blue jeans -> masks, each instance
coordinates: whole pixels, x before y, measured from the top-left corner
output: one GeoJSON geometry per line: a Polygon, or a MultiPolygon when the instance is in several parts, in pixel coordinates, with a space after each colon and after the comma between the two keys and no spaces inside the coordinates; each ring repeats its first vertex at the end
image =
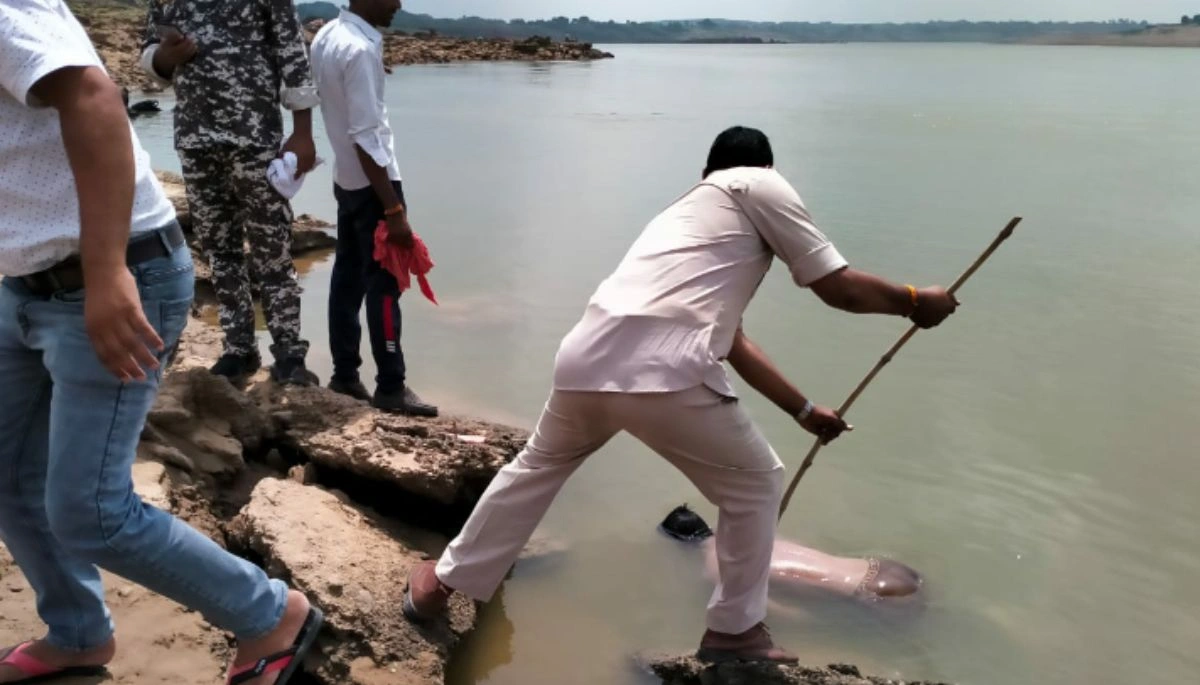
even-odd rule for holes
{"type": "MultiPolygon", "coordinates": [[[[370,342],[377,369],[376,386],[381,395],[402,392],[405,384],[406,366],[400,341],[401,329],[400,290],[395,277],[374,259],[374,237],[377,225],[384,217],[384,208],[371,187],[349,192],[335,185],[335,195],[338,205],[337,245],[330,286],[328,320],[334,379],[353,382],[359,379],[361,331],[359,316],[365,298],[370,342]]],[[[404,200],[401,183],[393,182],[394,189],[403,204],[404,200]]]]}
{"type": "MultiPolygon", "coordinates": [[[[161,380],[161,370],[138,382],[122,383],[100,364],[84,328],[83,290],[40,297],[29,291],[21,280],[7,277],[0,288],[0,537],[36,593],[38,614],[49,627],[48,642],[64,650],[83,651],[106,644],[114,633],[97,566],[142,585],[204,615],[209,622],[248,640],[269,633],[282,618],[287,596],[286,584],[268,579],[260,568],[231,554],[178,519],[142,502],[134,491],[131,471],[139,438],[161,380]]],[[[132,268],[146,317],[171,351],[188,321],[195,280],[190,252],[183,245],[170,256],[157,258],[132,268]]]]}

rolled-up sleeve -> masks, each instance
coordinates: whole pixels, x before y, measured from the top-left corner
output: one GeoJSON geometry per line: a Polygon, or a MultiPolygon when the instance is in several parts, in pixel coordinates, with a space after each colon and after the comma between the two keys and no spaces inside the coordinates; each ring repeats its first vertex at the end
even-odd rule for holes
{"type": "Polygon", "coordinates": [[[349,56],[344,66],[344,80],[348,118],[348,134],[352,141],[365,151],[378,166],[387,167],[392,161],[390,150],[385,136],[386,129],[381,104],[382,64],[378,55],[366,50],[357,50],[349,56]]]}
{"type": "Polygon", "coordinates": [[[303,31],[292,0],[269,0],[272,29],[277,65],[280,71],[282,83],[280,91],[281,103],[286,109],[294,111],[316,108],[320,101],[318,91],[313,82],[303,31]]]}
{"type": "Polygon", "coordinates": [[[29,106],[42,105],[30,92],[36,84],[51,73],[67,67],[104,67],[88,43],[82,40],[67,18],[50,8],[48,4],[23,0],[6,0],[0,3],[0,86],[17,100],[29,106]]]}
{"type": "Polygon", "coordinates": [[[849,265],[827,237],[819,230],[795,189],[779,174],[773,171],[751,180],[731,182],[729,190],[741,196],[741,206],[775,255],[788,266],[793,280],[799,287],[804,287],[849,265]]]}
{"type": "Polygon", "coordinates": [[[153,43],[143,49],[139,62],[140,67],[148,74],[155,83],[164,88],[171,85],[171,80],[163,77],[155,68],[153,64],[154,58],[159,46],[159,43],[153,43]]]}
{"type": "Polygon", "coordinates": [[[161,74],[154,68],[153,61],[160,45],[157,26],[163,21],[161,3],[155,2],[150,2],[143,34],[142,49],[138,65],[161,87],[166,87],[170,85],[173,74],[165,76],[161,74]]]}

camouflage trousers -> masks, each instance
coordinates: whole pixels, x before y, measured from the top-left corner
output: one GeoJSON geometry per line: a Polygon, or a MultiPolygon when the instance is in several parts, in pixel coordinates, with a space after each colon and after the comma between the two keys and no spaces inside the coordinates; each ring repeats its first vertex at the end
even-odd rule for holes
{"type": "Polygon", "coordinates": [[[255,336],[255,311],[250,280],[252,274],[259,280],[257,284],[273,345],[271,349],[276,359],[305,358],[309,344],[301,336],[300,288],[291,253],[293,215],[289,202],[272,187],[265,174],[276,153],[272,150],[219,145],[201,149],[179,149],[179,154],[195,231],[211,268],[213,285],[219,304],[219,320],[225,335],[225,353],[242,355],[257,351],[255,336]]]}

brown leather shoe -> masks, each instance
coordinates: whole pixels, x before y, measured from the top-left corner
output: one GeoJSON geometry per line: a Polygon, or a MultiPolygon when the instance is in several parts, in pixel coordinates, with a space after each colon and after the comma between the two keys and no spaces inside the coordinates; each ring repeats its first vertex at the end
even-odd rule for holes
{"type": "Polygon", "coordinates": [[[410,571],[402,605],[402,612],[410,621],[422,623],[436,619],[443,613],[454,590],[443,584],[435,574],[436,561],[426,561],[415,565],[410,571]]]}
{"type": "Polygon", "coordinates": [[[784,664],[799,664],[799,658],[783,649],[776,646],[765,624],[760,623],[749,630],[739,635],[724,634],[711,630],[706,631],[696,655],[697,660],[710,663],[722,663],[735,661],[746,662],[770,662],[784,664]]]}

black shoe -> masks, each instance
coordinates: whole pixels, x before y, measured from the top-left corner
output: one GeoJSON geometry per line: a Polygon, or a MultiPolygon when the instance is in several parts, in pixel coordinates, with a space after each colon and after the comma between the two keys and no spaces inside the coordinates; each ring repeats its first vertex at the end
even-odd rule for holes
{"type": "Polygon", "coordinates": [[[271,371],[271,376],[274,381],[281,384],[308,387],[318,385],[319,379],[306,368],[304,358],[286,358],[281,360],[277,360],[271,371]]]}
{"type": "Polygon", "coordinates": [[[438,407],[424,403],[409,387],[405,386],[403,392],[384,393],[376,392],[372,401],[372,406],[382,411],[420,417],[438,417],[438,407]]]}
{"type": "Polygon", "coordinates": [[[236,383],[243,381],[253,375],[261,366],[261,356],[256,352],[246,355],[240,355],[228,353],[222,355],[216,363],[210,369],[211,374],[228,378],[232,382],[236,383]]]}
{"type": "Polygon", "coordinates": [[[369,402],[372,400],[372,395],[358,378],[351,381],[343,381],[333,377],[328,384],[328,389],[336,393],[344,395],[360,401],[369,402]]]}

